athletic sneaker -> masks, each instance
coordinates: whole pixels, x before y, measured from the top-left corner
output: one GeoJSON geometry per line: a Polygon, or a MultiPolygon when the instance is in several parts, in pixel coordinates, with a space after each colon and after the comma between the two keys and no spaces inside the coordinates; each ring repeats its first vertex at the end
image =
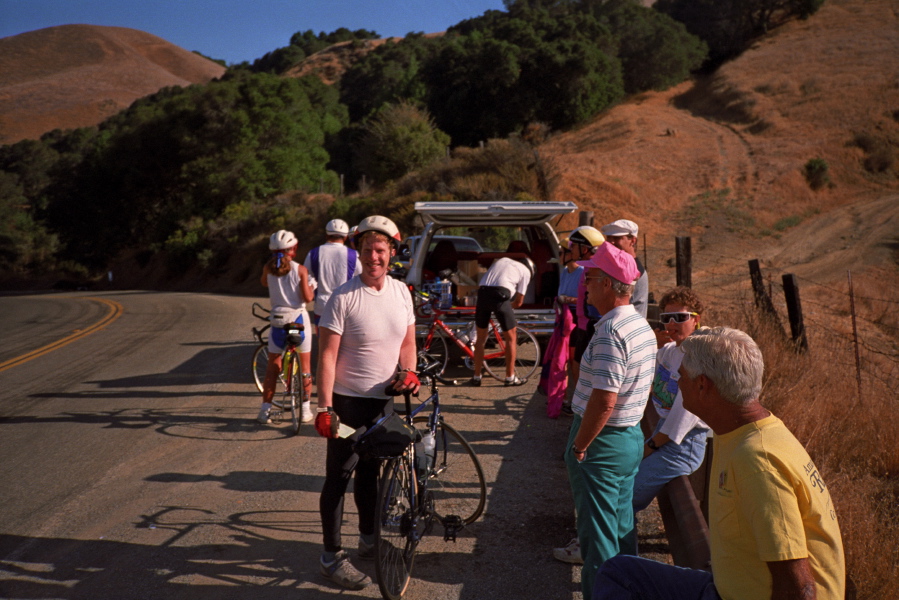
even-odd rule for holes
{"type": "Polygon", "coordinates": [[[360,560],[370,561],[375,559],[375,544],[367,544],[361,537],[359,538],[357,555],[360,560]]]}
{"type": "Polygon", "coordinates": [[[272,405],[269,403],[263,403],[257,416],[257,421],[262,424],[269,424],[272,422],[270,417],[270,413],[272,405]]]}
{"type": "Polygon", "coordinates": [[[511,378],[507,378],[503,381],[505,386],[518,386],[523,385],[527,383],[527,379],[521,380],[517,375],[513,375],[511,378]]]}
{"type": "Polygon", "coordinates": [[[470,386],[479,387],[481,386],[481,377],[472,377],[469,381],[468,383],[470,386]]]}
{"type": "Polygon", "coordinates": [[[304,401],[302,404],[302,411],[301,422],[306,423],[313,421],[313,414],[311,410],[311,406],[310,401],[304,401]]]}
{"type": "Polygon", "coordinates": [[[583,565],[584,563],[581,554],[579,542],[577,538],[573,538],[566,547],[553,549],[553,557],[558,560],[566,563],[583,565]]]}
{"type": "Polygon", "coordinates": [[[360,590],[366,587],[372,583],[372,579],[360,571],[351,564],[348,553],[344,550],[340,550],[337,554],[334,561],[330,563],[326,563],[320,560],[320,566],[321,574],[327,579],[346,589],[356,590],[360,590]]]}

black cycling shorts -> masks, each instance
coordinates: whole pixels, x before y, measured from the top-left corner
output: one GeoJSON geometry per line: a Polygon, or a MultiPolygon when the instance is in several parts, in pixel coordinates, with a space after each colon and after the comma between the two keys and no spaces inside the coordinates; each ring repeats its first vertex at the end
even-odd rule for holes
{"type": "Polygon", "coordinates": [[[475,314],[475,323],[478,328],[488,328],[491,314],[495,315],[503,331],[510,331],[516,327],[517,321],[510,301],[511,297],[510,291],[503,287],[483,286],[478,289],[478,296],[475,314]]]}
{"type": "Polygon", "coordinates": [[[580,329],[576,327],[572,332],[568,342],[574,347],[574,360],[579,363],[594,334],[596,321],[588,319],[587,330],[580,329]]]}

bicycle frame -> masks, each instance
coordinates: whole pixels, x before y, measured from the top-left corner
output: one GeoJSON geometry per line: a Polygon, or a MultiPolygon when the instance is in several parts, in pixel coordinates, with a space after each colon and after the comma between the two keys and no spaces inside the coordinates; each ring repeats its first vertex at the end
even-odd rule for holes
{"type": "MultiPolygon", "coordinates": [[[[470,358],[474,358],[474,351],[472,347],[457,336],[455,332],[440,319],[440,315],[448,314],[433,306],[434,316],[429,327],[424,343],[425,347],[429,347],[437,330],[443,331],[449,339],[453,341],[458,348],[466,355],[470,358]]],[[[503,357],[505,352],[506,343],[500,330],[498,322],[495,319],[491,318],[487,332],[488,339],[492,337],[496,341],[497,349],[491,352],[485,352],[484,358],[485,360],[503,357]]]]}

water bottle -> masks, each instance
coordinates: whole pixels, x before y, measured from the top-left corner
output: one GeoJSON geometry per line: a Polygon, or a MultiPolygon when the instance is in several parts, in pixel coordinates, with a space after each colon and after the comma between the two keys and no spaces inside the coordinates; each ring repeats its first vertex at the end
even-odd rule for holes
{"type": "Polygon", "coordinates": [[[421,441],[416,444],[416,467],[420,476],[426,476],[429,468],[433,461],[435,453],[435,436],[429,431],[423,431],[421,441]]]}
{"type": "Polygon", "coordinates": [[[452,293],[451,282],[445,279],[440,281],[440,309],[449,309],[452,305],[452,293]]]}

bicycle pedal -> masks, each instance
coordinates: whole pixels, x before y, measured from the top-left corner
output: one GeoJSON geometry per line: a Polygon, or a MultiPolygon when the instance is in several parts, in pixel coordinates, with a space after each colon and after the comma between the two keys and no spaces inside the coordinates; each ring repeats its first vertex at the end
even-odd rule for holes
{"type": "Polygon", "coordinates": [[[449,541],[456,542],[457,533],[464,527],[464,523],[460,517],[455,515],[449,515],[442,520],[445,529],[444,536],[444,541],[449,541]]]}

